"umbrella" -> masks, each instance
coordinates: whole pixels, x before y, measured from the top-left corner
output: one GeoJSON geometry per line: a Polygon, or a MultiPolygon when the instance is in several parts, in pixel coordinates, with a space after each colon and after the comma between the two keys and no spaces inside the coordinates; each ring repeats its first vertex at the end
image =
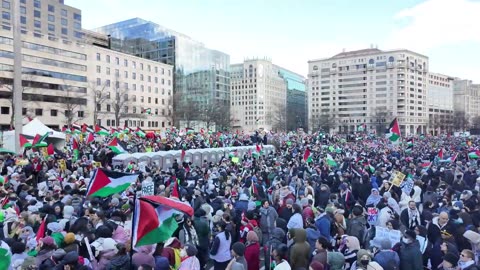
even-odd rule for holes
{"type": "Polygon", "coordinates": [[[9,150],[5,148],[0,148],[0,155],[1,153],[5,154],[5,153],[14,155],[17,154],[13,151],[9,150]]]}

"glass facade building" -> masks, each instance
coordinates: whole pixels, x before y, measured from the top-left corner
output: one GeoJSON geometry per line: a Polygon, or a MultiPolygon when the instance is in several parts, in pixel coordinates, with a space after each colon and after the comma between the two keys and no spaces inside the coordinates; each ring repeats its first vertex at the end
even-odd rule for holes
{"type": "Polygon", "coordinates": [[[287,130],[295,130],[299,128],[304,128],[302,129],[307,130],[307,102],[306,91],[305,78],[300,75],[279,67],[279,76],[283,78],[287,85],[287,100],[286,104],[287,110],[287,114],[286,118],[287,122],[287,130]]]}
{"type": "Polygon", "coordinates": [[[185,35],[161,26],[155,23],[138,18],[135,18],[94,29],[94,31],[111,36],[111,49],[120,51],[140,57],[172,65],[174,66],[174,92],[180,94],[182,100],[194,101],[199,105],[204,108],[220,103],[225,106],[229,106],[230,94],[230,76],[229,72],[230,60],[229,55],[219,51],[208,49],[201,43],[185,35]]]}

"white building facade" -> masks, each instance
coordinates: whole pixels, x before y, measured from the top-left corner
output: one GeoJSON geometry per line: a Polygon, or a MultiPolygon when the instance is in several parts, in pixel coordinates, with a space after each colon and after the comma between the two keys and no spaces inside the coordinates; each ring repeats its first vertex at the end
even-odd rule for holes
{"type": "Polygon", "coordinates": [[[454,108],[454,114],[463,113],[466,119],[470,120],[475,117],[480,116],[480,84],[475,84],[470,80],[462,80],[458,79],[453,81],[453,94],[454,100],[453,104],[454,108]]]}
{"type": "Polygon", "coordinates": [[[356,131],[358,126],[365,124],[368,132],[382,132],[395,117],[397,116],[402,135],[422,133],[426,132],[428,123],[427,106],[427,97],[428,57],[408,50],[398,50],[384,51],[372,48],[363,50],[340,53],[330,58],[309,61],[308,88],[308,114],[310,131],[315,131],[321,128],[320,124],[325,122],[324,118],[329,118],[333,123],[329,131],[333,133],[347,133],[356,131]]]}
{"type": "Polygon", "coordinates": [[[172,126],[171,122],[173,110],[173,66],[95,46],[89,46],[89,59],[88,74],[91,93],[91,101],[96,107],[96,123],[106,127],[121,127],[125,126],[138,127],[147,130],[158,130],[172,126]]]}
{"type": "Polygon", "coordinates": [[[428,124],[427,133],[434,135],[437,135],[452,132],[453,130],[453,83],[454,77],[436,73],[429,73],[428,76],[427,92],[428,116],[429,120],[428,124]]]}
{"type": "Polygon", "coordinates": [[[278,129],[282,129],[282,122],[286,123],[286,107],[287,85],[286,81],[279,75],[279,68],[269,60],[253,59],[255,60],[245,60],[244,63],[231,65],[231,86],[230,95],[231,105],[230,109],[233,120],[233,128],[237,130],[252,131],[262,128],[267,130],[278,129]]]}

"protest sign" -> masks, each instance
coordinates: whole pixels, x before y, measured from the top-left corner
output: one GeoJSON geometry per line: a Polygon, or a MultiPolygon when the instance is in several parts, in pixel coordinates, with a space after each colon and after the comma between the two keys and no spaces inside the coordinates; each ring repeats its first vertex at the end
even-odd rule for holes
{"type": "Polygon", "coordinates": [[[400,231],[398,230],[389,230],[385,228],[378,226],[375,227],[376,231],[375,237],[382,237],[387,238],[391,241],[392,245],[396,245],[395,244],[400,242],[402,235],[400,231]]]}

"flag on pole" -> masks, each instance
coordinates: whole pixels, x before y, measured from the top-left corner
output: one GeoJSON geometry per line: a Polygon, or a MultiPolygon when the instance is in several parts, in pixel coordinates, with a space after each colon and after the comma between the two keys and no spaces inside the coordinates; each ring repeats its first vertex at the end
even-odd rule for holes
{"type": "Polygon", "coordinates": [[[32,147],[32,143],[29,142],[23,135],[19,134],[19,138],[20,144],[21,147],[26,148],[32,147]]]}
{"type": "Polygon", "coordinates": [[[118,154],[126,152],[124,147],[123,147],[121,143],[117,138],[113,138],[113,139],[108,145],[109,148],[116,154],[118,154]]]}
{"type": "Polygon", "coordinates": [[[362,132],[366,131],[366,124],[364,123],[357,126],[357,132],[362,132]]]}
{"type": "Polygon", "coordinates": [[[48,216],[48,214],[47,214],[42,221],[36,234],[36,238],[37,242],[42,238],[46,237],[45,236],[46,230],[46,220],[48,216]]]}
{"type": "Polygon", "coordinates": [[[110,134],[107,129],[99,125],[95,125],[95,133],[102,136],[108,136],[110,134]]]}
{"type": "Polygon", "coordinates": [[[312,156],[309,148],[305,148],[307,149],[305,150],[303,158],[305,162],[310,163],[308,162],[312,162],[312,157],[310,156],[312,156]]]}
{"type": "Polygon", "coordinates": [[[442,147],[439,151],[438,155],[437,153],[437,158],[441,160],[442,160],[444,156],[444,152],[442,147]]]}
{"type": "Polygon", "coordinates": [[[38,133],[35,137],[32,143],[33,147],[44,147],[46,146],[44,142],[49,135],[51,135],[51,132],[47,132],[42,136],[41,137],[38,133]]]}
{"type": "Polygon", "coordinates": [[[6,242],[4,241],[0,241],[0,268],[1,270],[5,270],[9,269],[11,263],[12,255],[10,248],[6,242]]]}
{"type": "Polygon", "coordinates": [[[409,138],[407,141],[406,153],[407,151],[408,153],[412,151],[414,146],[414,140],[413,138],[409,138]]]}
{"type": "Polygon", "coordinates": [[[49,156],[53,156],[55,153],[55,149],[53,145],[54,144],[49,144],[47,148],[47,155],[49,156]]]}
{"type": "Polygon", "coordinates": [[[327,154],[327,159],[326,157],[327,163],[328,165],[334,167],[338,166],[337,165],[336,161],[333,158],[330,154],[327,154]]]}
{"type": "Polygon", "coordinates": [[[396,117],[391,123],[389,127],[386,131],[386,137],[392,142],[398,142],[401,136],[399,127],[398,122],[396,117]]]}
{"type": "Polygon", "coordinates": [[[144,109],[142,112],[142,114],[145,114],[150,115],[151,113],[151,108],[146,108],[148,109],[144,109]]]}
{"type": "Polygon", "coordinates": [[[135,214],[133,218],[133,230],[132,234],[133,242],[133,247],[137,247],[146,245],[150,245],[165,241],[171,237],[178,227],[178,224],[175,218],[176,215],[184,215],[193,216],[193,208],[188,204],[177,200],[159,196],[144,196],[137,199],[135,203],[135,214]]]}
{"type": "Polygon", "coordinates": [[[120,193],[127,189],[133,183],[137,180],[139,174],[132,174],[124,173],[113,171],[106,170],[101,168],[97,168],[94,173],[91,179],[88,187],[86,196],[107,197],[111,195],[120,193]]]}
{"type": "Polygon", "coordinates": [[[179,185],[179,180],[174,176],[172,176],[172,180],[173,182],[172,184],[171,197],[179,199],[180,198],[179,185]]]}
{"type": "Polygon", "coordinates": [[[88,144],[92,143],[95,139],[93,133],[89,133],[86,140],[86,144],[88,144]]]}
{"type": "Polygon", "coordinates": [[[142,138],[144,138],[146,135],[146,133],[139,127],[138,126],[136,132],[137,136],[138,136],[142,138]]]}
{"type": "Polygon", "coordinates": [[[468,157],[471,159],[478,159],[480,155],[480,151],[478,150],[474,151],[473,151],[468,154],[468,157]]]}
{"type": "Polygon", "coordinates": [[[77,140],[74,137],[72,147],[73,151],[73,155],[72,159],[75,163],[78,159],[79,155],[79,148],[77,140]]]}

